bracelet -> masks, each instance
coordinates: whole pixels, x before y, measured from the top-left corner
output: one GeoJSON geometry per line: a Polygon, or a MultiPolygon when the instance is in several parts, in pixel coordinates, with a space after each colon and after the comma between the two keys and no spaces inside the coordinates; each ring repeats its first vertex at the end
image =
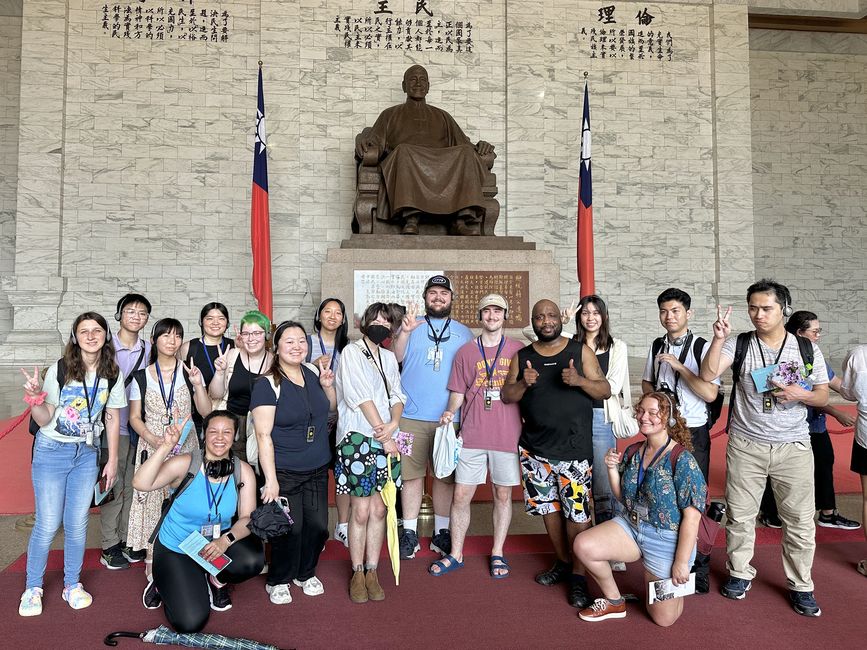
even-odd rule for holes
{"type": "Polygon", "coordinates": [[[32,407],[42,405],[45,401],[48,393],[44,391],[38,395],[32,396],[24,394],[23,400],[32,407]]]}

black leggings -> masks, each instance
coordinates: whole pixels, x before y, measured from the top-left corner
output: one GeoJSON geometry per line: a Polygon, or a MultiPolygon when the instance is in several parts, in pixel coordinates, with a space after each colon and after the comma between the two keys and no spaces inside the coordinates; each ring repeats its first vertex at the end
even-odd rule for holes
{"type": "MultiPolygon", "coordinates": [[[[201,631],[207,623],[210,612],[210,602],[207,581],[209,574],[196,562],[185,554],[174,552],[163,545],[157,537],[154,544],[153,580],[162,599],[166,616],[170,626],[179,633],[192,633],[201,631]]],[[[264,552],[261,540],[252,534],[230,546],[226,553],[233,561],[216,577],[220,582],[236,584],[258,575],[264,566],[264,552]]]]}
{"type": "MultiPolygon", "coordinates": [[[[827,430],[822,432],[810,432],[810,439],[814,460],[815,502],[815,510],[831,510],[836,509],[836,505],[833,470],[835,459],[833,445],[827,430]]],[[[778,517],[778,510],[770,484],[768,479],[761,503],[761,512],[766,516],[778,517]]]]}
{"type": "Polygon", "coordinates": [[[267,581],[268,585],[288,584],[294,579],[305,581],[314,576],[319,557],[328,538],[328,513],[327,496],[328,464],[320,468],[308,471],[276,471],[280,495],[287,498],[294,523],[288,534],[271,539],[271,559],[267,581]]]}

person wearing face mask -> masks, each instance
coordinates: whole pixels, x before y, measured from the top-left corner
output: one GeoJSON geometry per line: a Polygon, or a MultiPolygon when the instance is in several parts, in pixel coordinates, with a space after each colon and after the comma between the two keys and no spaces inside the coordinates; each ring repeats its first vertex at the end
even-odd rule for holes
{"type": "Polygon", "coordinates": [[[397,361],[393,353],[381,347],[395,324],[385,303],[372,303],[365,311],[359,327],[364,337],[345,347],[335,380],[338,404],[337,461],[335,475],[338,494],[348,495],[351,501],[349,533],[349,547],[353,570],[349,591],[352,603],[383,600],[386,596],[377,578],[377,567],[385,532],[385,505],[379,496],[388,478],[387,456],[391,456],[391,476],[400,488],[400,463],[394,438],[398,432],[398,427],[406,398],[402,391],[397,361]]]}

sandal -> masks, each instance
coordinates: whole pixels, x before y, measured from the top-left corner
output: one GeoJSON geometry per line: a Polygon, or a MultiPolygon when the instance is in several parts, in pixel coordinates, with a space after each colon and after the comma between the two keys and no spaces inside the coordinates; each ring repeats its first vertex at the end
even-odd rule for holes
{"type": "Polygon", "coordinates": [[[503,556],[491,556],[490,561],[490,574],[493,579],[503,579],[509,577],[510,573],[510,566],[503,556]],[[494,573],[499,570],[500,571],[505,570],[505,573],[494,573]]]}
{"type": "Polygon", "coordinates": [[[461,568],[464,566],[464,562],[456,560],[452,555],[445,555],[442,559],[436,561],[429,567],[428,571],[432,576],[437,577],[441,576],[461,568]],[[434,566],[438,567],[439,571],[435,572],[432,570],[434,566]],[[449,561],[448,565],[445,561],[449,561]]]}
{"type": "Polygon", "coordinates": [[[867,576],[867,560],[860,560],[862,561],[858,562],[856,570],[861,574],[865,576],[867,576]]]}

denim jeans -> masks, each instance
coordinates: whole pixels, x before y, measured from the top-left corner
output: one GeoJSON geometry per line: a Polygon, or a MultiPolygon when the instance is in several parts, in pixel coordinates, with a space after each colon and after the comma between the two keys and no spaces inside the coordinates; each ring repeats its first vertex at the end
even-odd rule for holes
{"type": "Polygon", "coordinates": [[[593,453],[593,469],[592,490],[595,514],[595,523],[598,524],[611,519],[614,515],[614,501],[609,481],[607,468],[604,458],[609,449],[616,447],[616,441],[611,424],[605,422],[604,409],[594,407],[593,412],[592,439],[593,453]]]}
{"type": "Polygon", "coordinates": [[[35,520],[28,545],[26,579],[26,588],[42,587],[50,545],[62,522],[64,529],[64,585],[69,586],[78,583],[84,556],[89,510],[98,473],[97,450],[82,443],[60,443],[38,433],[34,445],[32,465],[32,480],[36,505],[35,520]]]}

